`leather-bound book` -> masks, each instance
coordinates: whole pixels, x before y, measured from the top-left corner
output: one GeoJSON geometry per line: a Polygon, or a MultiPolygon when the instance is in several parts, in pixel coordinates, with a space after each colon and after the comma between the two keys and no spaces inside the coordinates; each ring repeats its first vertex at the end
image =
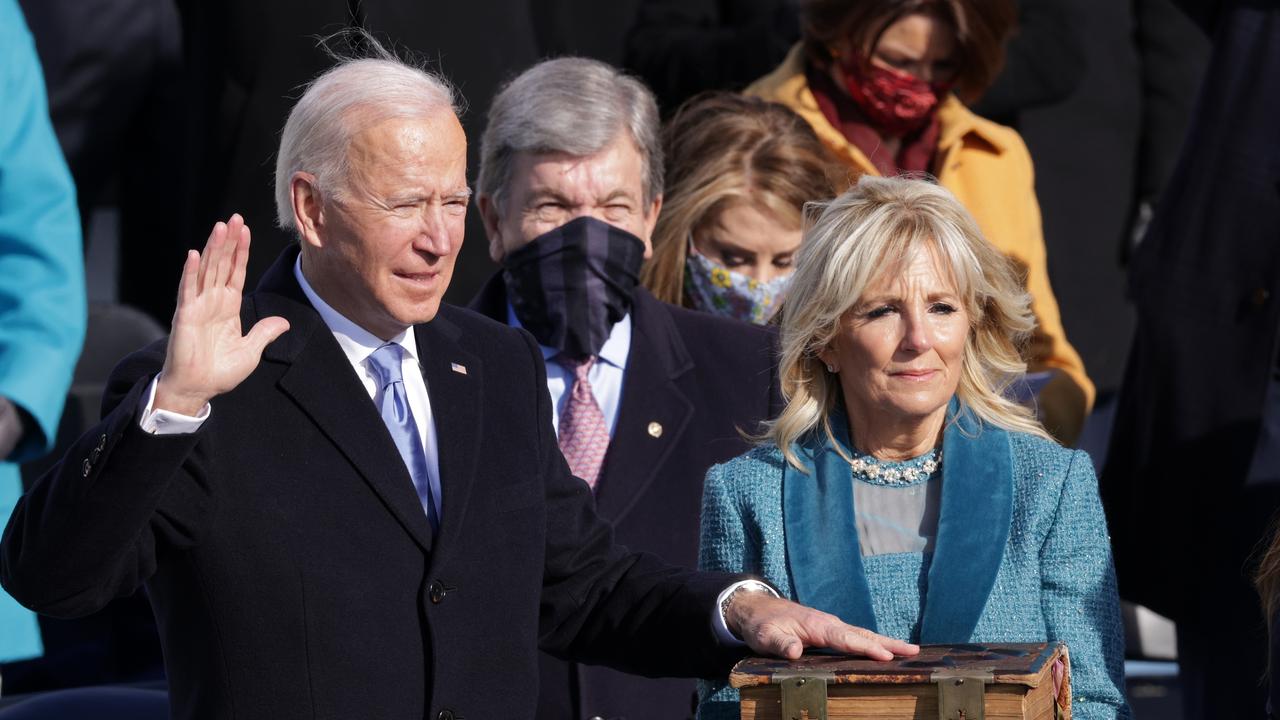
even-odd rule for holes
{"type": "Polygon", "coordinates": [[[738,663],[730,674],[730,684],[741,691],[741,720],[1059,720],[1071,718],[1070,668],[1066,645],[1059,643],[989,644],[925,645],[918,656],[884,662],[838,655],[809,654],[796,661],[750,657],[738,663]]]}

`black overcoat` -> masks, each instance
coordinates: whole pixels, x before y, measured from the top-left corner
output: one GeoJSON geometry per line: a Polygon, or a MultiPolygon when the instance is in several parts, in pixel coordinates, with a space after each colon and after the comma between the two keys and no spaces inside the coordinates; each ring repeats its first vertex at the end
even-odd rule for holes
{"type": "Polygon", "coordinates": [[[243,305],[245,328],[264,316],[283,315],[292,328],[268,347],[258,368],[237,388],[213,400],[211,415],[196,434],[151,436],[137,424],[140,398],[164,360],[164,346],[154,345],[127,358],[114,372],[103,419],[18,505],[3,538],[0,578],[16,599],[40,611],[62,617],[87,613],[145,583],[160,626],[174,714],[177,718],[532,718],[538,684],[538,645],[584,661],[609,663],[636,672],[707,675],[726,671],[733,655],[717,647],[709,626],[716,594],[734,578],[691,573],[618,547],[584,483],[571,476],[556,445],[541,353],[530,335],[450,305],[415,331],[437,429],[444,518],[434,539],[402,461],[370,398],[326,325],[305,299],[291,271],[297,250],[288,250],[243,305]]]}

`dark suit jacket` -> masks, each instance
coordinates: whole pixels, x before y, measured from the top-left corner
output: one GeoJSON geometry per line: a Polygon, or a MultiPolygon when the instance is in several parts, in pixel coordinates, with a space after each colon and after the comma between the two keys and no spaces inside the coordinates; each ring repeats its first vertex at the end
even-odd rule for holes
{"type": "MultiPolygon", "coordinates": [[[[775,365],[775,333],[750,325],[665,304],[638,287],[632,309],[632,341],[615,429],[596,490],[599,514],[614,525],[617,541],[631,548],[654,553],[671,563],[696,566],[703,481],[708,467],[742,453],[749,446],[738,431],[758,432],[759,423],[780,411],[775,365]],[[655,438],[648,428],[657,421],[662,433],[655,438]]],[[[569,718],[683,718],[691,715],[693,682],[642,679],[605,668],[571,665],[544,655],[538,718],[561,720],[569,718]]],[[[472,309],[504,322],[508,316],[506,291],[500,275],[494,276],[472,303],[472,309]]]]}
{"type": "Polygon", "coordinates": [[[138,402],[165,354],[161,343],[127,358],[114,374],[105,417],[19,504],[6,530],[0,554],[0,579],[14,596],[32,608],[55,615],[85,614],[145,582],[159,620],[175,717],[325,718],[531,718],[537,685],[537,644],[564,655],[635,671],[692,674],[723,673],[732,657],[717,647],[709,627],[716,594],[734,578],[690,573],[618,547],[609,526],[596,515],[587,485],[570,475],[555,441],[541,355],[532,337],[449,305],[415,331],[436,421],[444,511],[439,536],[434,539],[400,456],[340,347],[295,283],[292,250],[283,254],[244,305],[245,328],[263,316],[284,315],[292,329],[267,348],[259,367],[238,387],[212,401],[212,415],[196,434],[152,436],[138,427],[138,402]]]}

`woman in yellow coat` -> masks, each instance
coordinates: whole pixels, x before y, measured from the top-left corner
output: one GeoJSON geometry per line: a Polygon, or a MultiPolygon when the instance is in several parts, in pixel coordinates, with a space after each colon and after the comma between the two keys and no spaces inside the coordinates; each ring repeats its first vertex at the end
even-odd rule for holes
{"type": "Polygon", "coordinates": [[[1094,388],[1075,349],[1068,343],[1048,276],[1046,253],[1030,155],[1017,132],[979,117],[968,110],[961,98],[977,99],[987,87],[1003,62],[1003,45],[1017,14],[1011,0],[810,0],[802,5],[803,38],[778,68],[749,87],[746,93],[786,105],[806,119],[833,155],[851,169],[851,181],[861,174],[890,175],[915,172],[931,173],[961,200],[978,222],[985,237],[1023,268],[1038,328],[1026,352],[1031,374],[1054,371],[1037,396],[1044,425],[1064,444],[1071,444],[1078,436],[1094,398],[1094,388]]]}

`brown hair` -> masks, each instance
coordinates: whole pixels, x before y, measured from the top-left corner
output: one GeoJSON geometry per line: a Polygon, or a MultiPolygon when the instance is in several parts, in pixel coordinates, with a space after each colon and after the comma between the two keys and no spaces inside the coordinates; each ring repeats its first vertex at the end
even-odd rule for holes
{"type": "Polygon", "coordinates": [[[988,88],[1003,66],[1005,49],[1004,44],[1016,24],[1017,12],[1013,0],[802,0],[801,23],[804,47],[808,58],[824,66],[832,59],[830,47],[846,39],[865,52],[873,48],[885,30],[900,18],[913,14],[928,14],[948,22],[956,32],[958,73],[955,90],[962,100],[973,103],[988,88]]]}
{"type": "Polygon", "coordinates": [[[641,281],[660,301],[681,305],[688,237],[732,204],[745,201],[764,208],[781,222],[800,228],[804,203],[831,199],[837,182],[846,171],[833,163],[809,124],[787,107],[760,99],[723,92],[710,92],[695,96],[681,106],[663,130],[663,150],[667,162],[665,199],[652,239],[653,255],[641,272],[641,281]]]}

